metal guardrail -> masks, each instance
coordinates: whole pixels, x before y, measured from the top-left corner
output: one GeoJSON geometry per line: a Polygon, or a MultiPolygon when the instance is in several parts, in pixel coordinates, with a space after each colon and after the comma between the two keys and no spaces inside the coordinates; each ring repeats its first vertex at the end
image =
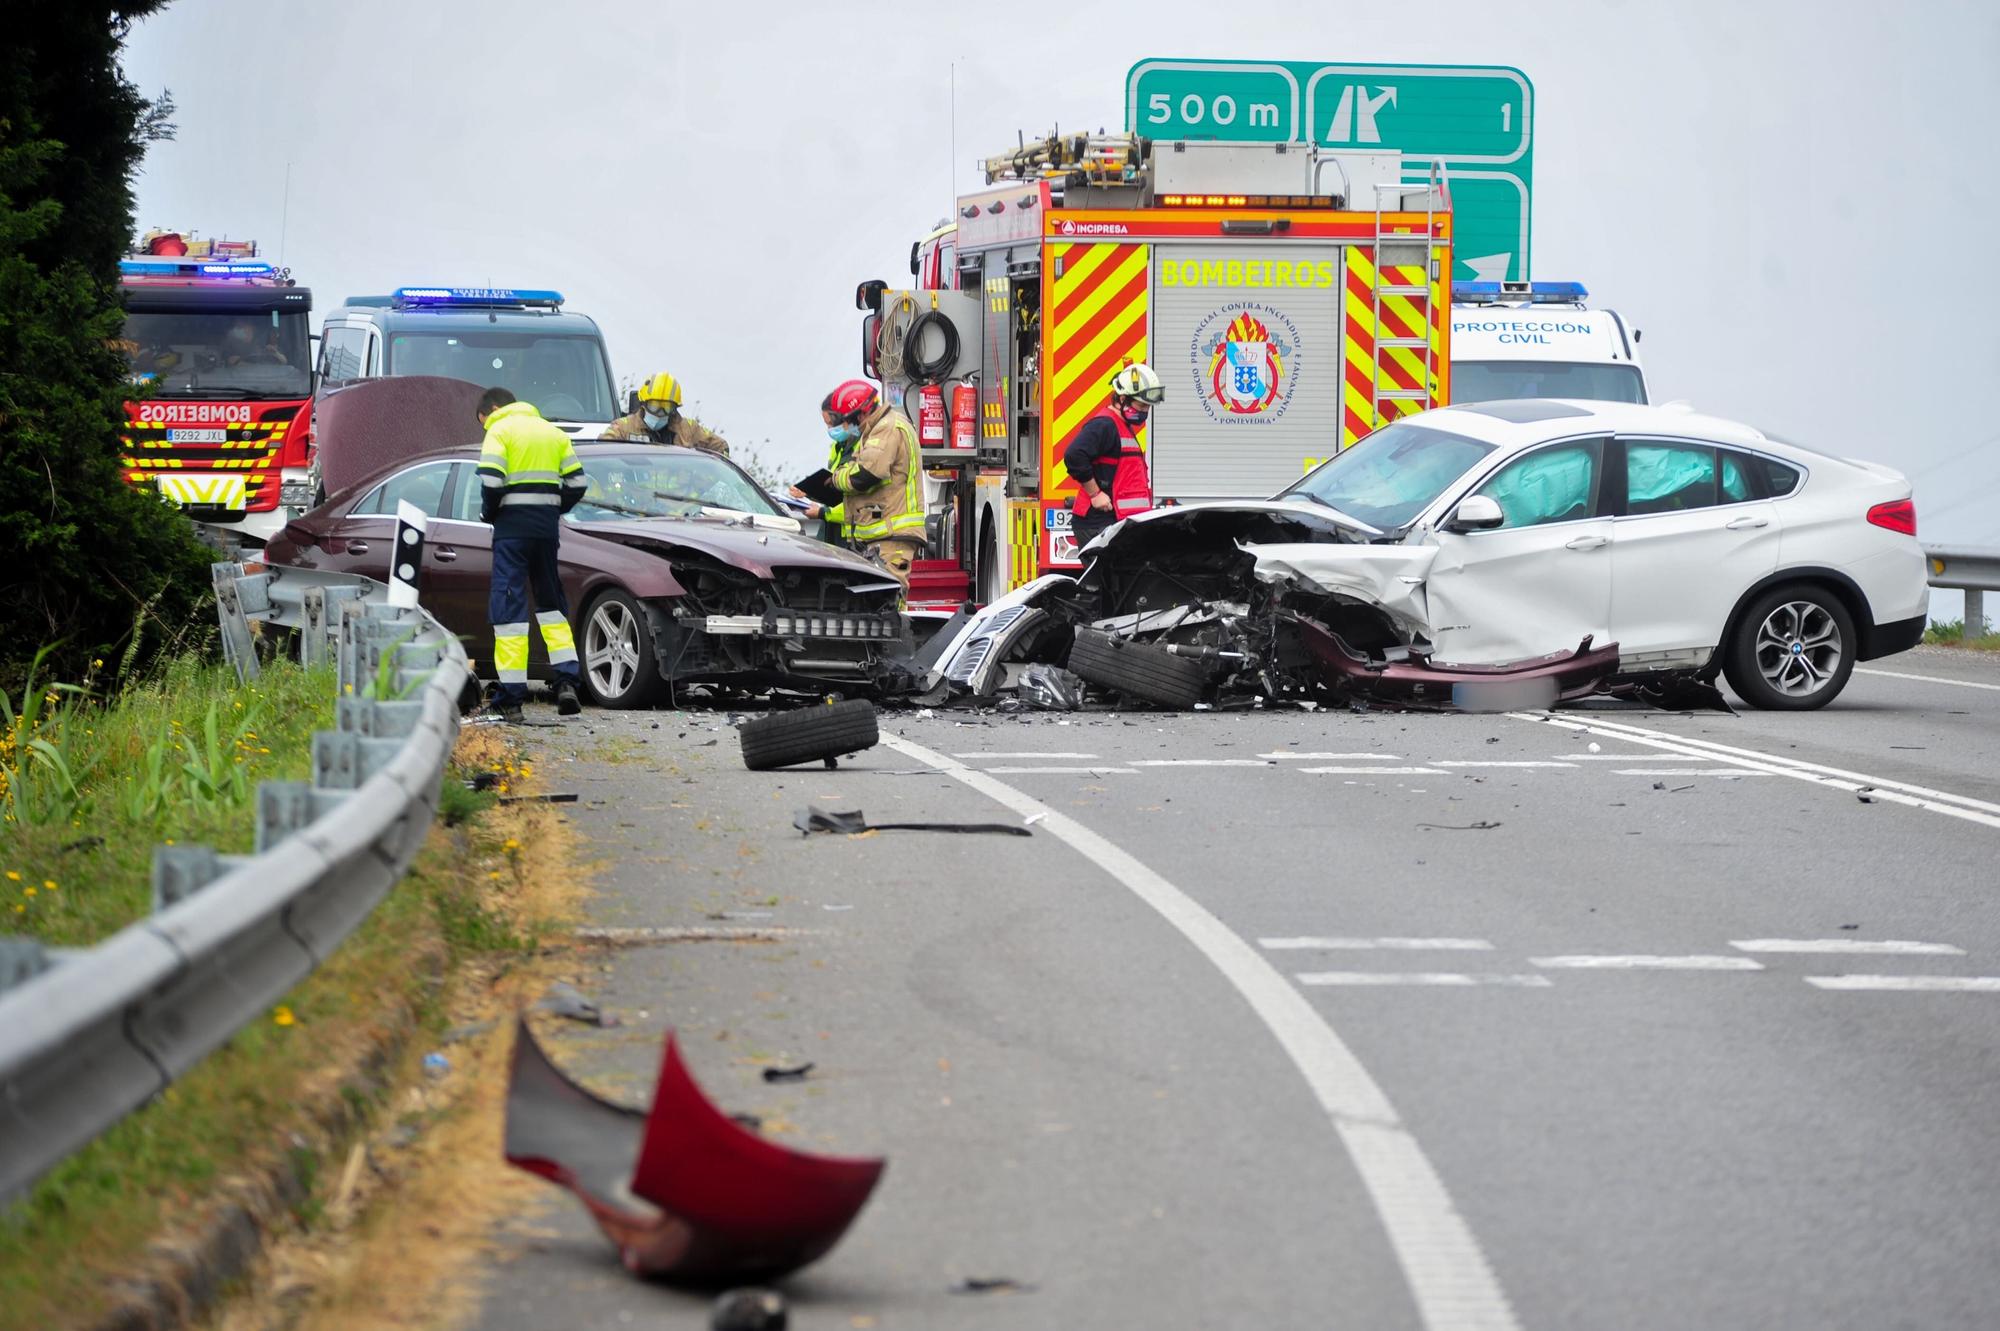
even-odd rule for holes
{"type": "Polygon", "coordinates": [[[226,657],[244,679],[257,673],[249,619],[295,628],[307,663],[337,657],[336,725],[314,736],[311,780],[261,783],[257,793],[255,854],[237,857],[194,845],[158,846],[153,865],[154,913],[94,947],[47,951],[31,939],[0,938],[0,1204],[12,1200],[54,1165],[159,1092],[266,1010],[329,956],[400,879],[426,837],[458,726],[458,700],[470,674],[462,646],[424,611],[386,604],[387,589],[366,579],[285,569],[246,576],[241,564],[215,566],[226,657]]]}
{"type": "Polygon", "coordinates": [[[1964,625],[1967,636],[1977,636],[1985,632],[1986,622],[1983,606],[1983,592],[2000,590],[2000,547],[1955,547],[1926,545],[1925,551],[1929,564],[1929,585],[1935,588],[1963,590],[1965,597],[1964,625]]]}

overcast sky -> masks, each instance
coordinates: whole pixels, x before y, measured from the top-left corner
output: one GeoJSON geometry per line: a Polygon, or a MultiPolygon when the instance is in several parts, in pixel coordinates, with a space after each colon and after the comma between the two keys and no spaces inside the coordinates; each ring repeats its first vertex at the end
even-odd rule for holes
{"type": "Polygon", "coordinates": [[[906,280],[909,243],[950,210],[950,193],[982,185],[972,162],[1051,126],[1121,128],[1125,70],[1146,56],[1514,64],[1535,85],[1535,277],[1577,279],[1639,326],[1656,398],[1682,398],[1828,451],[1885,461],[1913,475],[1924,539],[2000,544],[1999,326],[1985,285],[2000,232],[2000,6],[1986,3],[1458,3],[1241,6],[1210,3],[686,3],[179,0],[134,31],[126,70],[146,92],[173,91],[179,138],[153,148],[139,184],[137,222],[261,240],[328,309],[350,294],[430,282],[555,287],[601,324],[620,380],[671,368],[706,423],[801,469],[825,456],[817,400],[858,368],[857,280],[906,280]],[[949,90],[956,61],[956,158],[949,90]]]}

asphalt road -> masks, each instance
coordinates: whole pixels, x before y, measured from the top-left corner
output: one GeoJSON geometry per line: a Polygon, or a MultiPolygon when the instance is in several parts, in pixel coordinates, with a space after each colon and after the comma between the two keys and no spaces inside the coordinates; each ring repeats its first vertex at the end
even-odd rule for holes
{"type": "MultiPolygon", "coordinates": [[[[1984,1328],[2000,1303],[2000,1166],[1992,1106],[2000,1096],[2000,662],[1922,650],[1868,667],[1836,707],[1814,715],[1676,715],[1615,707],[1505,716],[1313,713],[885,717],[890,741],[835,771],[744,772],[724,717],[690,713],[603,717],[546,736],[541,770],[582,795],[578,822],[607,863],[593,917],[599,924],[767,929],[771,942],[677,942],[602,950],[578,975],[628,1026],[557,1031],[559,1055],[613,1094],[643,1099],[663,1028],[678,1027],[697,1076],[717,1099],[797,1147],[889,1156],[884,1183],[840,1248],[789,1283],[793,1327],[1984,1328]],[[1033,820],[1030,838],[922,833],[802,838],[791,815],[813,801],[897,819],[1033,820]],[[1009,1277],[1033,1288],[1007,1295],[950,1293],[964,1277],[1009,1277]],[[765,1084],[762,1065],[814,1061],[804,1083],[765,1084]]],[[[550,1189],[548,1206],[505,1227],[489,1275],[481,1328],[705,1326],[706,1299],[630,1282],[567,1198],[550,1189]]]]}

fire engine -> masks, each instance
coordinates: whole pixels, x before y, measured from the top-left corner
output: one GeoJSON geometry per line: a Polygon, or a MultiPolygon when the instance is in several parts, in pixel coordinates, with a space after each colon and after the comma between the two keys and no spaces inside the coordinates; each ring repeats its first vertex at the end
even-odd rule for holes
{"type": "Polygon", "coordinates": [[[289,270],[259,259],[255,242],[199,239],[191,232],[152,231],[120,265],[120,289],[126,316],[122,341],[133,377],[146,396],[128,403],[122,465],[131,484],[153,487],[195,519],[259,547],[287,521],[287,510],[302,512],[311,505],[307,474],[313,446],[311,415],[312,377],[308,325],[312,294],[292,281],[289,270]]]}
{"type": "Polygon", "coordinates": [[[1311,144],[1178,142],[1102,133],[1052,137],[984,161],[987,188],[958,199],[955,215],[911,248],[912,287],[862,284],[864,371],[916,420],[934,487],[932,555],[913,576],[911,602],[989,601],[1042,573],[1079,567],[1068,519],[1076,484],[1061,465],[1061,453],[1080,426],[1108,401],[1108,380],[1123,364],[1145,360],[1160,374],[1168,394],[1141,432],[1158,504],[1270,494],[1385,421],[1448,402],[1452,217],[1448,176],[1434,163],[1412,184],[1399,152],[1334,152],[1311,144]]]}

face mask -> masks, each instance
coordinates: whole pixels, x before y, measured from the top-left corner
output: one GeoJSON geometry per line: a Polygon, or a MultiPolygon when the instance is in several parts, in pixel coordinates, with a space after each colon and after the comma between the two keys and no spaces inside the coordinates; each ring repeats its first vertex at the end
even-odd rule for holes
{"type": "Polygon", "coordinates": [[[849,442],[859,438],[859,427],[851,423],[845,423],[829,427],[828,432],[830,438],[837,443],[849,442]]]}
{"type": "Polygon", "coordinates": [[[1130,424],[1135,426],[1144,424],[1149,414],[1149,408],[1142,406],[1127,406],[1122,413],[1125,420],[1130,424]]]}
{"type": "Polygon", "coordinates": [[[668,414],[661,414],[648,410],[642,412],[644,421],[648,428],[656,430],[663,428],[668,422],[670,418],[668,414]]]}

